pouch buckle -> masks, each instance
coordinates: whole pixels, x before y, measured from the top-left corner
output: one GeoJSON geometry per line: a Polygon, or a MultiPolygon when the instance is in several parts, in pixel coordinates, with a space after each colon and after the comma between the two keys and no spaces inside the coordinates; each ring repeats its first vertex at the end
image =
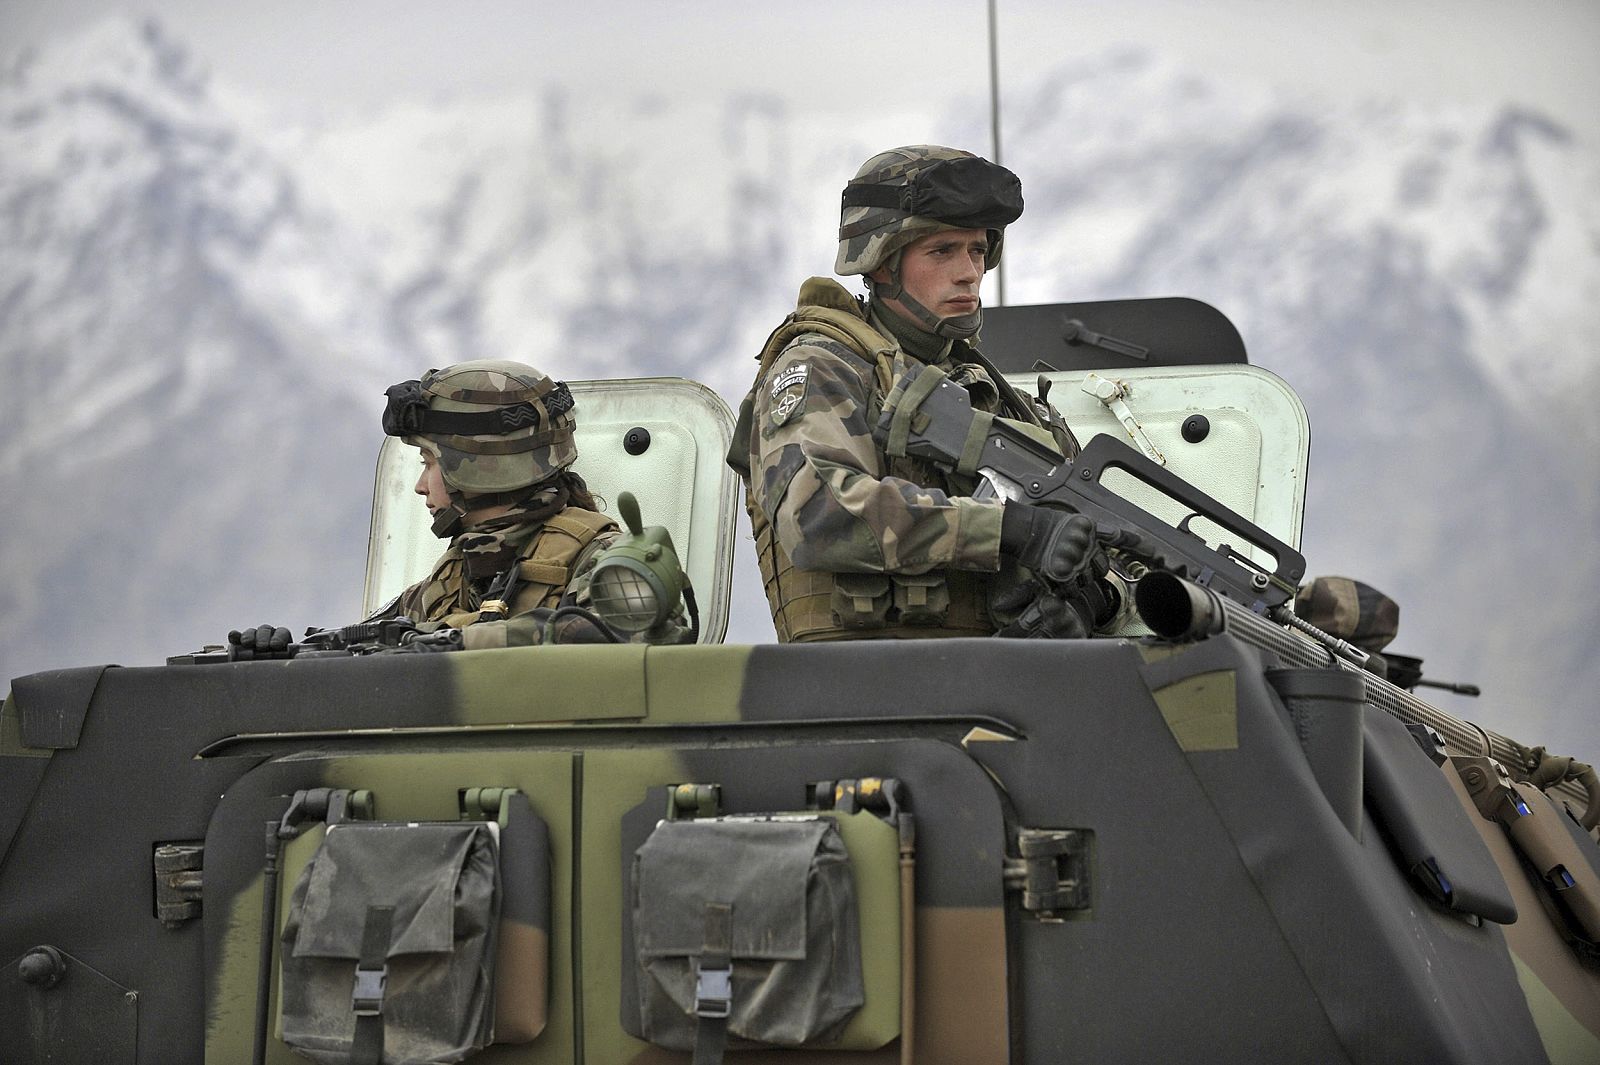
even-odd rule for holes
{"type": "Polygon", "coordinates": [[[376,1016],[381,1015],[386,986],[387,972],[387,964],[376,970],[356,967],[352,996],[352,1010],[356,1016],[376,1016]]]}
{"type": "Polygon", "coordinates": [[[699,967],[697,971],[695,1013],[699,1018],[719,1019],[728,1017],[731,1011],[731,968],[713,968],[699,967]]]}

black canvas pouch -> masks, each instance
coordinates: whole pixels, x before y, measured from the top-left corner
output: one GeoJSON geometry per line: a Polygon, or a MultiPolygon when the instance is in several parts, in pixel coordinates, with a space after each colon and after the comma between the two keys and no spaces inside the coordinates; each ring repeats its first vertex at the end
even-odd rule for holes
{"type": "Polygon", "coordinates": [[[493,976],[500,893],[495,826],[483,822],[425,823],[351,822],[330,825],[318,850],[297,881],[282,934],[282,1038],[298,1054],[329,1065],[403,1065],[460,1061],[493,1040],[493,976]]]}
{"type": "Polygon", "coordinates": [[[657,1046],[690,1051],[707,1028],[724,1028],[728,1048],[799,1046],[835,1038],[864,1001],[858,919],[849,856],[833,818],[780,816],[663,821],[636,853],[632,875],[633,933],[639,976],[640,1035],[657,1046]]]}

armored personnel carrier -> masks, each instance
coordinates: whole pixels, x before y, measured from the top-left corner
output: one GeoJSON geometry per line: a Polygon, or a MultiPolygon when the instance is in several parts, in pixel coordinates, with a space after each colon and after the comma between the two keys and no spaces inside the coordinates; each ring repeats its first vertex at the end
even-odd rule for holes
{"type": "MultiPolygon", "coordinates": [[[[1023,498],[1079,509],[1150,547],[1136,597],[1143,622],[1112,638],[1071,641],[951,640],[724,646],[734,539],[745,531],[735,478],[722,462],[735,424],[720,398],[689,381],[576,383],[584,473],[607,500],[631,489],[646,519],[668,530],[700,595],[699,646],[552,646],[421,655],[307,654],[285,660],[207,663],[205,652],[160,668],[83,667],[15,679],[0,718],[0,1058],[9,1063],[483,1062],[549,1065],[731,1061],[815,1065],[1189,1061],[1600,1062],[1600,796],[1592,770],[1461,722],[1358,663],[1360,652],[1293,619],[1310,428],[1290,386],[1246,361],[1236,331],[1203,303],[1135,300],[992,313],[987,346],[1020,387],[1040,383],[1089,447],[1071,467],[1049,463],[931,392],[902,428],[906,443],[984,469],[1023,498]]],[[[380,459],[366,597],[371,608],[415,578],[437,551],[392,441],[380,459]]]]}

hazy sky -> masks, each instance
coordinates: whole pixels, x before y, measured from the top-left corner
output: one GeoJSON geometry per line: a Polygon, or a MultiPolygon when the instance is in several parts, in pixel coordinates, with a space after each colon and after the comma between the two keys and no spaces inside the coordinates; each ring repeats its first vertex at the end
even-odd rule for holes
{"type": "MultiPolygon", "coordinates": [[[[777,91],[816,109],[860,110],[876,99],[907,101],[988,93],[987,10],[984,0],[919,0],[915,5],[817,0],[801,5],[753,4],[746,0],[599,0],[578,4],[479,0],[447,4],[376,0],[278,0],[248,5],[224,5],[205,0],[153,0],[138,6],[95,0],[0,0],[0,49],[9,54],[112,11],[155,14],[229,82],[278,103],[309,106],[377,104],[397,96],[499,92],[559,81],[575,91],[605,86],[658,87],[665,94],[755,88],[777,91]]],[[[1142,43],[1215,71],[1297,85],[1333,99],[1396,94],[1428,104],[1517,102],[1538,108],[1600,144],[1600,4],[1592,0],[1347,0],[1306,4],[1275,0],[998,0],[1002,87],[1118,43],[1142,43]]]]}

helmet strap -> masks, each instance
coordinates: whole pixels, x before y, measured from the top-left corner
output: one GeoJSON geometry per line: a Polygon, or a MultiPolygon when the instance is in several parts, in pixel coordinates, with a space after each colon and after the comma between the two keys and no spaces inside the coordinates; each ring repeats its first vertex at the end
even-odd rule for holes
{"type": "Polygon", "coordinates": [[[449,490],[451,505],[436,514],[431,525],[432,534],[441,539],[451,539],[461,530],[466,511],[462,498],[458,492],[449,490]]]}
{"type": "Polygon", "coordinates": [[[463,532],[478,530],[489,522],[513,519],[517,522],[539,521],[563,509],[568,503],[570,490],[566,483],[554,477],[532,485],[502,492],[477,493],[468,498],[458,490],[447,485],[451,506],[435,516],[432,526],[434,535],[443,539],[450,539],[463,532]],[[469,514],[496,506],[511,507],[511,512],[497,517],[477,520],[469,527],[464,523],[469,514]],[[550,501],[540,502],[539,496],[551,493],[550,501]]]}
{"type": "Polygon", "coordinates": [[[928,333],[946,339],[968,339],[977,333],[981,325],[981,308],[968,315],[940,318],[913,298],[905,291],[901,278],[901,258],[898,250],[886,263],[890,280],[886,283],[867,277],[874,297],[881,300],[894,300],[911,318],[914,323],[928,333]]]}
{"type": "Polygon", "coordinates": [[[967,315],[952,316],[939,319],[935,331],[937,335],[950,339],[966,340],[976,335],[981,326],[982,313],[981,308],[967,315]]]}
{"type": "Polygon", "coordinates": [[[882,265],[888,270],[889,282],[883,283],[875,280],[869,273],[866,277],[873,295],[880,299],[891,300],[900,300],[904,294],[904,290],[901,278],[902,248],[898,248],[888,256],[882,265]]]}

